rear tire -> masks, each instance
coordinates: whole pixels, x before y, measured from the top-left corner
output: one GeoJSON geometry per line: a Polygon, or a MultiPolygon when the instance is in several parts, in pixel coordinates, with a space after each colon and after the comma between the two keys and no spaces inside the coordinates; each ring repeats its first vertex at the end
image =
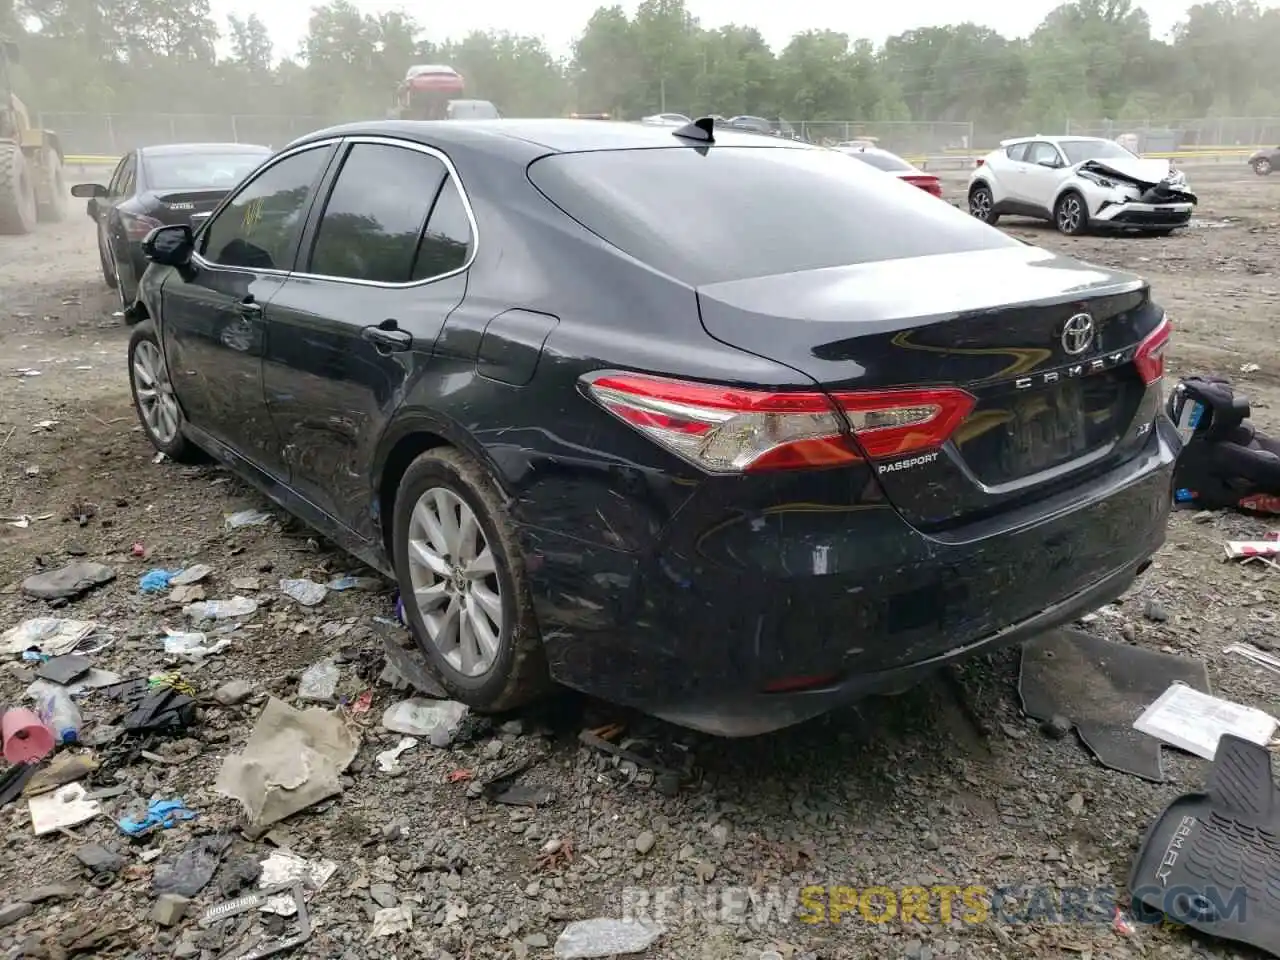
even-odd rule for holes
{"type": "Polygon", "coordinates": [[[148,319],[139,323],[132,331],[127,354],[129,378],[135,408],[145,435],[156,450],[178,463],[199,463],[205,459],[203,452],[185,437],[182,430],[186,419],[172,390],[172,385],[153,321],[148,319]]]}
{"type": "Polygon", "coordinates": [[[969,211],[972,216],[989,225],[995,226],[1000,218],[1000,214],[995,212],[993,195],[989,187],[984,184],[977,184],[969,191],[969,211]]]}
{"type": "Polygon", "coordinates": [[[1253,168],[1256,175],[1261,176],[1267,176],[1272,172],[1273,166],[1271,160],[1264,157],[1256,159],[1253,163],[1253,168]]]}
{"type": "Polygon", "coordinates": [[[109,289],[117,289],[118,285],[118,279],[115,274],[113,262],[109,258],[107,253],[102,243],[101,236],[99,233],[98,245],[101,269],[105,283],[109,289]]]}
{"type": "Polygon", "coordinates": [[[552,688],[520,550],[513,527],[498,490],[479,462],[455,448],[437,448],[420,455],[410,466],[399,483],[392,519],[393,558],[406,620],[432,672],[451,697],[481,712],[503,712],[535,700],[552,688]],[[475,536],[438,543],[432,532],[467,526],[473,521],[475,536]],[[488,656],[477,639],[482,634],[495,638],[488,656]],[[481,655],[468,657],[464,648],[481,655]]]}
{"type": "Polygon", "coordinates": [[[1078,192],[1071,190],[1064,193],[1057,201],[1054,211],[1054,223],[1060,233],[1069,236],[1079,236],[1087,232],[1089,224],[1088,208],[1084,199],[1078,192]]]}
{"type": "Polygon", "coordinates": [[[35,231],[38,219],[38,211],[34,185],[26,159],[17,145],[12,143],[0,143],[0,235],[24,235],[35,231]]]}
{"type": "Polygon", "coordinates": [[[64,221],[67,217],[69,198],[61,159],[55,151],[48,149],[46,161],[46,178],[50,192],[48,198],[38,208],[38,218],[43,222],[54,223],[64,221]]]}

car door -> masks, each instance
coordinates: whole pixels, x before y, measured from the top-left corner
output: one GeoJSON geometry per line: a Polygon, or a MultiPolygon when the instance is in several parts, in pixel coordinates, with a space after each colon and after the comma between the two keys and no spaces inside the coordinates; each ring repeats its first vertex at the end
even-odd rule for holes
{"type": "Polygon", "coordinates": [[[474,244],[474,219],[455,172],[443,154],[415,143],[361,137],[350,142],[324,204],[303,242],[309,252],[271,303],[264,380],[268,406],[282,441],[294,490],[365,540],[377,537],[377,519],[371,485],[373,455],[384,429],[412,382],[430,365],[434,343],[450,312],[461,302],[466,289],[466,269],[474,244]]]}
{"type": "Polygon", "coordinates": [[[327,141],[282,154],[228,198],[197,237],[191,271],[169,273],[162,290],[162,333],[171,380],[190,424],[273,477],[285,476],[278,437],[266,408],[262,376],[264,328],[270,304],[294,264],[302,233],[319,185],[336,149],[336,141],[327,141]]]}
{"type": "Polygon", "coordinates": [[[1051,211],[1055,202],[1059,184],[1063,179],[1063,171],[1066,165],[1065,160],[1056,145],[1047,141],[1034,141],[1027,150],[1023,179],[1026,201],[1040,210],[1051,211]]]}

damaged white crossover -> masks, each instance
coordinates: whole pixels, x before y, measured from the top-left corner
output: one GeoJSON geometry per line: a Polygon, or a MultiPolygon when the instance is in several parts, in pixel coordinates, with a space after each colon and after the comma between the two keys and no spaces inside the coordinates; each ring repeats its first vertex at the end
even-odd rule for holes
{"type": "Polygon", "coordinates": [[[978,161],[969,183],[969,210],[974,217],[994,225],[1002,215],[1028,216],[1051,221],[1063,234],[1078,235],[1089,231],[1114,230],[1166,234],[1189,224],[1197,198],[1188,188],[1184,176],[1168,159],[1142,159],[1114,141],[1099,138],[1039,136],[1004,141],[999,148],[978,161]]]}

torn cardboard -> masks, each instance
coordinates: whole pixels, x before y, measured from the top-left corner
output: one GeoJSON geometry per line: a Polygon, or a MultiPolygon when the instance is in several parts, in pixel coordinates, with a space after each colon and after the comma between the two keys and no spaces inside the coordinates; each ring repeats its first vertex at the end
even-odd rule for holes
{"type": "Polygon", "coordinates": [[[225,758],[216,785],[217,792],[240,802],[247,816],[246,833],[258,835],[269,826],[342,792],[341,777],[356,755],[361,739],[344,721],[339,713],[315,707],[302,712],[275,698],[269,699],[242,753],[225,758]]]}

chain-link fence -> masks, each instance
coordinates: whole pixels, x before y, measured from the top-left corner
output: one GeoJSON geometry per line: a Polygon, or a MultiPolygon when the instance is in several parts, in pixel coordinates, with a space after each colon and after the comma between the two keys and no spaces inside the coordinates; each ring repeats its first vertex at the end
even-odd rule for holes
{"type": "Polygon", "coordinates": [[[342,119],[317,116],[181,114],[101,114],[44,112],[36,115],[32,121],[59,134],[65,153],[76,156],[118,156],[132,148],[176,142],[233,142],[256,143],[277,148],[306,133],[328,126],[342,119]]]}
{"type": "Polygon", "coordinates": [[[1154,151],[1190,150],[1212,148],[1253,148],[1259,146],[1280,144],[1280,117],[1224,117],[1220,118],[1147,118],[1135,121],[1117,121],[1106,119],[1068,120],[1065,132],[1072,135],[1103,137],[1112,139],[1131,134],[1137,137],[1139,150],[1154,151]]]}
{"type": "Polygon", "coordinates": [[[950,150],[967,150],[973,146],[974,124],[969,122],[927,121],[851,121],[802,121],[793,125],[803,138],[815,143],[830,145],[851,141],[870,140],[880,147],[902,155],[925,155],[941,153],[950,150]]]}
{"type": "MultiPolygon", "coordinates": [[[[131,148],[172,142],[249,142],[278,148],[299,136],[354,117],[263,115],[165,114],[103,114],[46,112],[36,115],[35,122],[60,134],[67,155],[116,157],[131,148]]],[[[902,155],[914,157],[992,149],[1003,138],[1037,133],[1052,134],[1054,130],[1012,130],[1001,134],[970,122],[940,121],[790,121],[792,127],[804,140],[827,145],[863,139],[902,155]]],[[[1105,120],[1068,120],[1062,133],[1113,139],[1126,134],[1135,134],[1139,151],[1171,151],[1211,147],[1228,148],[1280,144],[1280,118],[1214,118],[1155,120],[1124,122],[1105,120]]]]}

